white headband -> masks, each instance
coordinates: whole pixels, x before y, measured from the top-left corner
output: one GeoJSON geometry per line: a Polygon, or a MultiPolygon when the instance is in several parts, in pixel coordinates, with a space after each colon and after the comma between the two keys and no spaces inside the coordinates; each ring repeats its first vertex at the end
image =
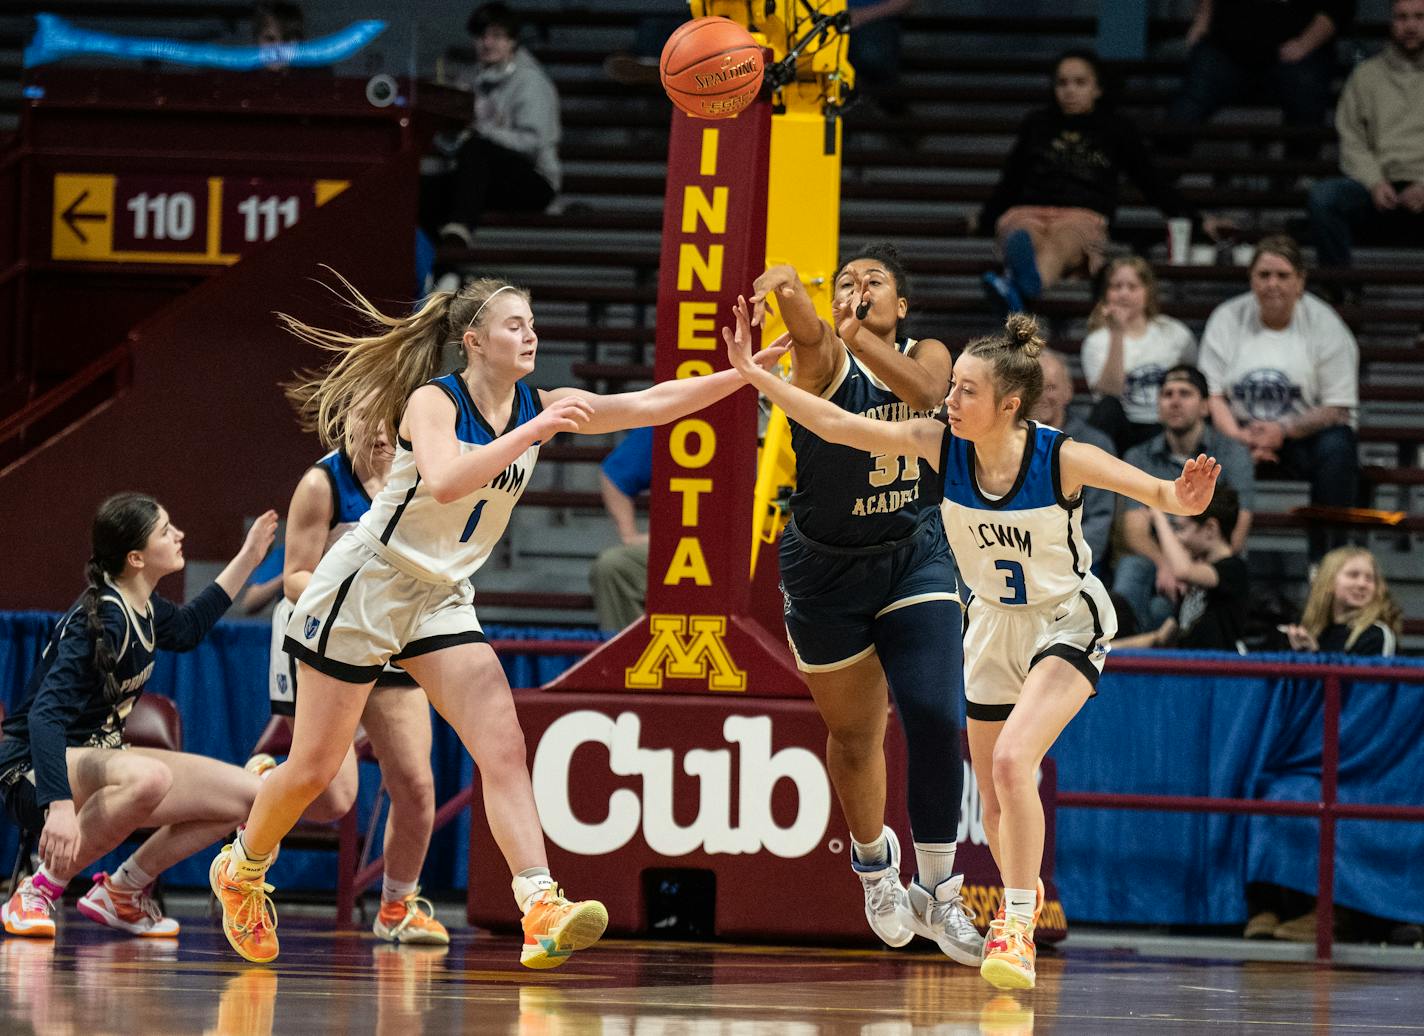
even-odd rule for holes
{"type": "Polygon", "coordinates": [[[495,297],[500,293],[506,290],[515,290],[512,285],[503,285],[490,295],[486,299],[475,312],[465,330],[467,331],[471,329],[482,311],[489,303],[495,297]]]}

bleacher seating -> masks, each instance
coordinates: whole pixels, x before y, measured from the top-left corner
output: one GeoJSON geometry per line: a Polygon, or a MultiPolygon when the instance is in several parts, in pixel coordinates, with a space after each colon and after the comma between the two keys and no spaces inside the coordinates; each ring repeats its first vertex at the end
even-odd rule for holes
{"type": "MultiPolygon", "coordinates": [[[[630,13],[563,11],[538,14],[534,47],[560,86],[565,112],[565,191],[553,212],[537,217],[492,215],[470,252],[442,255],[471,271],[501,271],[532,287],[541,321],[543,378],[612,392],[649,383],[652,345],[668,105],[657,89],[615,85],[601,70],[607,52],[632,41],[630,13]]],[[[846,116],[842,218],[843,245],[888,237],[906,252],[913,284],[912,333],[936,335],[956,345],[992,326],[977,279],[992,260],[992,242],[966,235],[967,220],[991,189],[1022,114],[1043,100],[1051,56],[1068,45],[1092,43],[1092,19],[956,18],[926,14],[907,22],[904,78],[896,96],[907,112],[890,117],[865,107],[846,116]]],[[[1313,287],[1367,288],[1367,302],[1340,307],[1362,345],[1361,448],[1365,482],[1376,506],[1418,511],[1424,400],[1416,389],[1423,366],[1424,266],[1388,252],[1364,248],[1357,269],[1313,271],[1313,287]]],[[[1300,230],[1308,181],[1337,171],[1332,130],[1282,128],[1273,109],[1243,105],[1196,132],[1193,156],[1163,160],[1195,204],[1234,217],[1246,242],[1280,229],[1300,230]],[[1283,143],[1302,136],[1320,143],[1320,156],[1307,161],[1281,157],[1283,143]]],[[[596,466],[601,450],[551,446],[536,476],[538,509],[517,512],[504,567],[488,566],[484,585],[514,592],[573,580],[585,558],[568,556],[579,541],[587,557],[613,537],[598,504],[596,466]],[[543,565],[555,578],[530,578],[543,565]]],[[[1168,311],[1199,328],[1218,301],[1247,289],[1244,269],[1233,265],[1167,266],[1162,218],[1128,190],[1113,238],[1154,258],[1168,311]]],[[[1154,143],[1181,136],[1161,118],[1182,72],[1181,53],[1166,46],[1163,59],[1123,63],[1111,69],[1126,107],[1154,143]]],[[[1306,500],[1303,483],[1265,483],[1256,539],[1263,554],[1278,549],[1299,597],[1305,572],[1301,523],[1288,511],[1306,500]]],[[[1371,537],[1410,613],[1424,616],[1424,570],[1407,551],[1424,525],[1417,517],[1371,537]]],[[[1058,347],[1075,356],[1092,302],[1087,283],[1063,285],[1039,308],[1058,347]]],[[[1154,46],[1180,39],[1183,23],[1155,18],[1150,29],[1154,46]]],[[[1366,25],[1356,39],[1378,41],[1383,26],[1366,25]]],[[[1422,621],[1409,628],[1413,644],[1424,644],[1422,621]]],[[[561,599],[555,612],[567,618],[569,601],[561,599]]]]}
{"type": "MultiPolygon", "coordinates": [[[[442,254],[469,272],[501,272],[533,288],[541,335],[540,381],[615,391],[650,378],[666,138],[670,107],[656,87],[630,88],[608,80],[601,65],[608,53],[631,46],[637,11],[561,7],[530,11],[530,43],[560,87],[563,100],[565,190],[551,211],[538,216],[490,213],[471,252],[442,254]]],[[[1023,112],[1044,101],[1051,56],[1069,46],[1092,46],[1097,25],[1091,17],[949,16],[928,11],[906,19],[904,74],[893,116],[864,104],[846,115],[841,240],[847,249],[870,239],[894,239],[906,254],[914,281],[911,333],[935,335],[955,345],[994,326],[977,279],[993,260],[992,241],[967,235],[968,220],[991,189],[1023,112]]],[[[1315,271],[1312,285],[1366,290],[1366,301],[1340,308],[1361,343],[1361,455],[1374,505],[1417,513],[1424,496],[1424,396],[1416,388],[1424,371],[1424,264],[1405,252],[1362,248],[1355,269],[1315,271]]],[[[508,535],[481,577],[482,614],[492,621],[593,621],[584,583],[589,562],[615,536],[598,503],[596,464],[611,442],[581,440],[549,446],[508,535]]],[[[1236,219],[1247,242],[1282,229],[1300,231],[1307,182],[1337,170],[1332,129],[1283,129],[1275,108],[1244,104],[1194,131],[1194,154],[1162,161],[1194,203],[1236,219]],[[1284,143],[1301,137],[1319,142],[1320,154],[1307,161],[1281,157],[1284,143]]],[[[1167,311],[1200,329],[1212,307],[1246,288],[1245,269],[1233,265],[1167,266],[1162,218],[1128,191],[1113,238],[1155,260],[1167,311]]],[[[1149,25],[1150,58],[1110,66],[1122,104],[1154,144],[1178,140],[1183,132],[1162,122],[1182,71],[1182,19],[1152,18],[1149,25]]],[[[1306,501],[1302,483],[1267,483],[1256,536],[1263,554],[1278,550],[1298,598],[1304,573],[1303,532],[1288,510],[1306,501]]],[[[1421,532],[1417,518],[1370,538],[1409,614],[1424,617],[1424,568],[1409,550],[1421,532]]],[[[96,2],[66,6],[116,18],[187,17],[190,34],[225,25],[244,4],[120,4],[96,2]]],[[[1057,347],[1075,357],[1092,301],[1087,283],[1070,280],[1039,307],[1057,347]]],[[[17,46],[18,18],[0,19],[0,121],[9,109],[4,56],[17,46]]],[[[1384,25],[1359,25],[1341,53],[1377,47],[1384,25]]],[[[1424,647],[1424,619],[1410,623],[1405,645],[1424,647]]]]}

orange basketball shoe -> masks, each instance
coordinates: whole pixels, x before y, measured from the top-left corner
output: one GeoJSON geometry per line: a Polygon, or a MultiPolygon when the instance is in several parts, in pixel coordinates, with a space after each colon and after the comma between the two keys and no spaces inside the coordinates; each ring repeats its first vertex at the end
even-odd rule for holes
{"type": "Polygon", "coordinates": [[[130,934],[143,937],[172,938],[179,934],[180,926],[177,920],[165,916],[152,896],[150,888],[132,890],[115,886],[105,872],[94,874],[94,884],[88,892],[78,900],[77,907],[80,913],[91,920],[130,934]]]}
{"type": "Polygon", "coordinates": [[[1014,919],[995,919],[991,923],[980,973],[994,988],[1003,989],[1034,989],[1036,952],[1032,927],[1014,919]]]}
{"type": "Polygon", "coordinates": [[[395,943],[437,945],[449,945],[450,939],[448,931],[434,915],[434,909],[430,901],[419,896],[418,890],[396,902],[383,902],[373,926],[374,934],[384,940],[395,943]]]}
{"type": "Polygon", "coordinates": [[[521,922],[525,936],[520,961],[526,967],[537,969],[555,968],[565,963],[572,952],[593,946],[601,937],[609,923],[606,908],[598,901],[569,902],[562,894],[558,886],[554,885],[537,894],[530,902],[521,922]]]}
{"type": "Polygon", "coordinates": [[[12,935],[54,939],[57,928],[51,915],[55,905],[55,901],[64,892],[62,888],[51,886],[41,878],[27,876],[20,883],[11,897],[0,909],[0,913],[5,931],[12,935]]]}
{"type": "Polygon", "coordinates": [[[278,957],[277,918],[275,907],[269,895],[273,887],[261,880],[241,880],[232,876],[233,845],[228,844],[215,857],[210,866],[210,887],[223,907],[223,930],[230,944],[239,955],[254,963],[267,963],[278,957]]]}

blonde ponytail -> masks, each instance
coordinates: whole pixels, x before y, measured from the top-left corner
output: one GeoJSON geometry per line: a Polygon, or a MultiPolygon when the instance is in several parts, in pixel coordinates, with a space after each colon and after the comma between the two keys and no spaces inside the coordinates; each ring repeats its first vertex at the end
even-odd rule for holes
{"type": "Polygon", "coordinates": [[[326,371],[305,371],[284,387],[304,430],[317,432],[325,448],[352,447],[348,441],[350,416],[357,403],[365,401],[367,423],[372,430],[383,429],[389,441],[395,443],[400,419],[410,394],[438,373],[443,346],[461,340],[466,330],[478,330],[488,319],[483,307],[499,290],[512,290],[529,302],[528,293],[496,279],[478,279],[457,292],[434,291],[413,314],[395,318],[382,313],[350,282],[332,269],[346,292],[332,291],[369,326],[371,334],[357,335],[313,327],[283,312],[276,315],[283,325],[300,339],[339,356],[326,371]]]}

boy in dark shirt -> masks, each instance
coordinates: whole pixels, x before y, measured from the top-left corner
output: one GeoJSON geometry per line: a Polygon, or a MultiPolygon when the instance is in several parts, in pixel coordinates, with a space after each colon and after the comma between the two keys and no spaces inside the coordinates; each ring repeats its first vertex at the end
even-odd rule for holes
{"type": "Polygon", "coordinates": [[[1175,616],[1154,631],[1115,641],[1115,647],[1169,647],[1236,652],[1245,628],[1250,577],[1244,560],[1232,552],[1231,539],[1239,514],[1239,499],[1235,490],[1218,484],[1212,501],[1200,515],[1176,519],[1177,525],[1160,511],[1151,511],[1163,557],[1177,579],[1188,585],[1175,616]]]}

